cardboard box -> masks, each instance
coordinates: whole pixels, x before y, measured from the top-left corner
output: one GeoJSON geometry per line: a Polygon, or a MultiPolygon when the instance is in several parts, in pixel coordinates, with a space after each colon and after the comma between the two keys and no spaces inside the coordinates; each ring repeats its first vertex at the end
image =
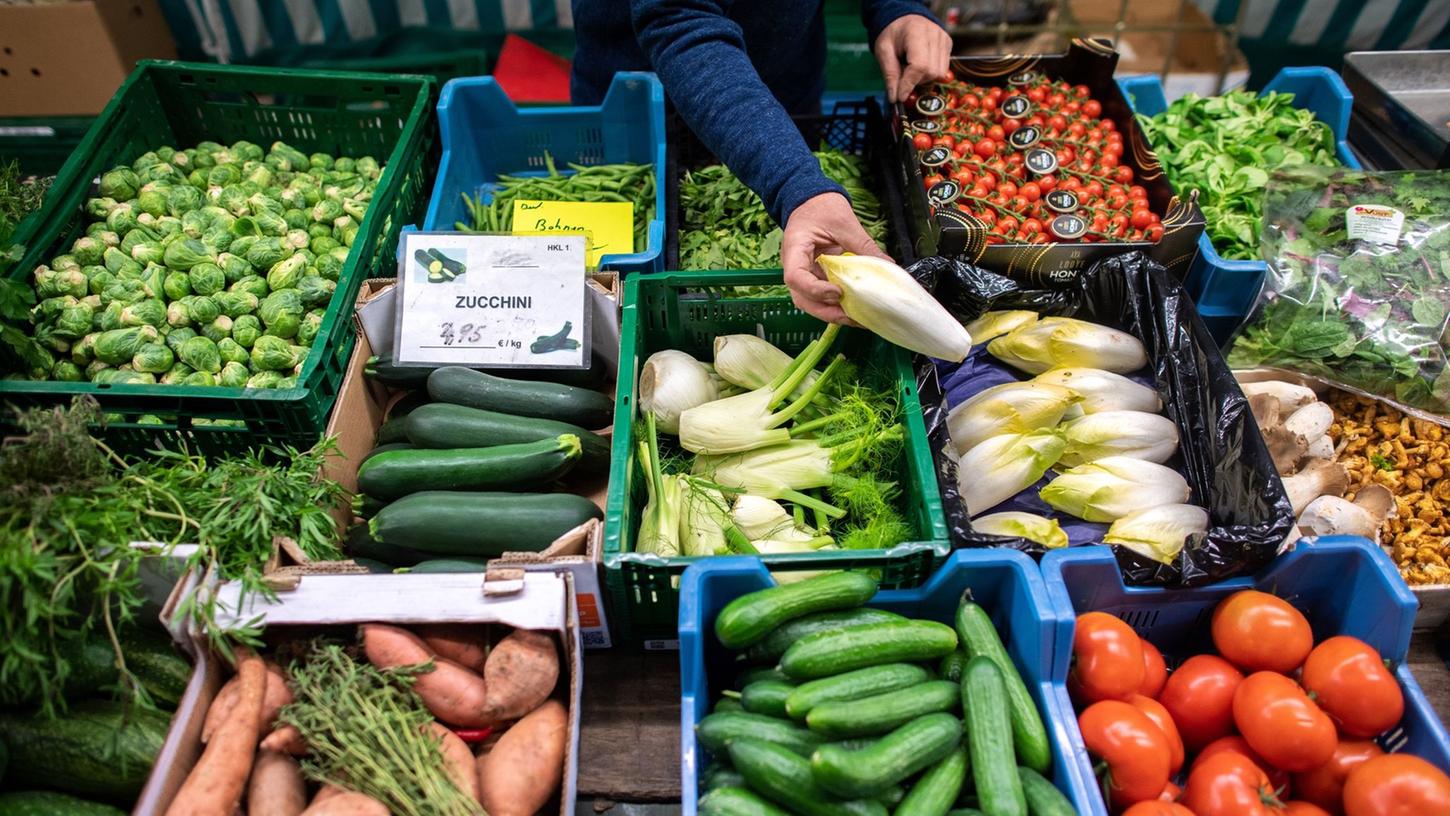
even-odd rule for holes
{"type": "Polygon", "coordinates": [[[141,58],[176,59],[175,44],[156,0],[77,0],[41,5],[0,5],[0,112],[7,116],[55,116],[96,115],[105,107],[141,58]]]}

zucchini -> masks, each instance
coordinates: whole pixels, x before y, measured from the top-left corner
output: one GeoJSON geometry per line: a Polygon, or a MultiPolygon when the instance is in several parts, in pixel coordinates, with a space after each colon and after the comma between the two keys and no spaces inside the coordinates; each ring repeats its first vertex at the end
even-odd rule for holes
{"type": "Polygon", "coordinates": [[[905,799],[907,792],[901,785],[894,785],[878,796],[874,798],[888,808],[894,808],[900,804],[905,799]]]}
{"type": "Polygon", "coordinates": [[[430,366],[408,366],[396,364],[391,357],[373,355],[364,363],[364,375],[375,382],[392,388],[415,389],[425,388],[428,377],[436,367],[430,366]]]}
{"type": "Polygon", "coordinates": [[[406,417],[405,428],[408,439],[417,447],[444,449],[471,448],[534,442],[569,434],[578,437],[583,446],[577,469],[582,473],[607,474],[610,460],[610,442],[603,437],[577,426],[554,420],[522,417],[447,403],[432,403],[418,408],[406,417]]]}
{"type": "MultiPolygon", "coordinates": [[[[175,652],[170,637],[131,626],[119,633],[118,640],[128,668],[155,701],[161,706],[173,708],[179,703],[192,673],[192,666],[175,652]]],[[[109,638],[102,634],[93,633],[86,637],[63,641],[60,647],[62,657],[71,667],[64,684],[63,694],[69,700],[83,700],[119,683],[121,678],[116,661],[115,648],[109,638]]]]}
{"type": "Polygon", "coordinates": [[[986,816],[981,811],[975,808],[967,807],[962,808],[956,808],[947,812],[946,816],[986,816]]]}
{"type": "Polygon", "coordinates": [[[428,377],[428,393],[434,400],[520,416],[553,419],[592,429],[604,427],[612,422],[614,403],[608,396],[595,391],[551,383],[510,380],[462,367],[450,366],[437,369],[428,377]]]}
{"type": "Polygon", "coordinates": [[[797,687],[787,682],[772,680],[765,680],[749,684],[741,692],[740,700],[744,710],[754,713],[783,718],[787,716],[787,699],[797,687]]]}
{"type": "Polygon", "coordinates": [[[112,806],[53,791],[13,791],[0,794],[0,816],[125,816],[125,812],[112,806]]]}
{"type": "Polygon", "coordinates": [[[753,790],[803,816],[886,816],[886,808],[880,802],[868,799],[858,799],[854,801],[834,801],[814,780],[810,761],[782,747],[758,739],[742,738],[729,742],[728,749],[731,761],[753,790]]]}
{"type": "Polygon", "coordinates": [[[541,551],[561,535],[589,520],[602,518],[602,511],[589,499],[570,494],[543,494],[484,492],[427,491],[410,495],[389,504],[367,522],[370,536],[386,544],[438,555],[482,557],[494,557],[508,551],[541,551]]]}
{"type": "Polygon", "coordinates": [[[944,816],[952,807],[963,786],[969,762],[967,751],[964,747],[957,747],[948,756],[926,771],[915,784],[902,802],[894,812],[893,816],[944,816]]]}
{"type": "Polygon", "coordinates": [[[951,627],[933,621],[921,620],[905,620],[854,625],[816,633],[803,638],[792,645],[781,658],[780,667],[792,679],[807,679],[837,674],[854,669],[889,663],[934,660],[951,653],[957,647],[957,635],[951,627]]]}
{"type": "Polygon", "coordinates": [[[39,787],[62,789],[73,794],[131,805],[141,791],[165,739],[170,722],[170,715],[113,701],[87,701],[72,705],[66,713],[52,720],[39,712],[0,711],[0,735],[9,750],[8,778],[39,787]]]}
{"type": "Polygon", "coordinates": [[[982,607],[964,598],[956,612],[955,627],[968,657],[985,657],[997,665],[1005,686],[1015,752],[1021,764],[1040,773],[1046,773],[1051,764],[1051,751],[1044,723],[1036,705],[989,617],[982,607]]]}
{"type": "Polygon", "coordinates": [[[792,816],[789,812],[777,807],[741,785],[735,785],[711,789],[698,803],[698,811],[701,816],[792,816]]]}
{"type": "Polygon", "coordinates": [[[349,529],[344,539],[344,551],[355,560],[359,559],[376,561],[396,567],[408,567],[436,557],[432,554],[409,548],[385,543],[373,538],[368,530],[368,524],[357,524],[349,529]]]}
{"type": "Polygon", "coordinates": [[[388,503],[361,493],[355,493],[349,505],[354,516],[366,520],[377,514],[388,503]]]}
{"type": "Polygon", "coordinates": [[[960,745],[963,729],[961,721],[948,714],[938,713],[923,716],[904,725],[862,749],[848,750],[836,745],[821,745],[810,758],[813,777],[820,785],[835,795],[848,798],[876,796],[921,770],[942,760],[960,745]]]}
{"type": "MultiPolygon", "coordinates": [[[[593,355],[588,368],[580,369],[549,368],[545,369],[476,369],[489,373],[494,373],[510,380],[532,382],[548,382],[590,389],[597,388],[605,383],[607,373],[602,358],[593,355]]],[[[364,373],[371,379],[389,388],[425,390],[428,377],[439,367],[402,365],[395,363],[390,356],[372,356],[365,364],[364,373]]]]}
{"type": "Polygon", "coordinates": [[[1076,810],[1066,796],[1051,782],[1035,771],[1029,768],[1019,767],[1018,772],[1027,805],[1028,813],[1032,816],[1076,816],[1076,810]]]}
{"type": "Polygon", "coordinates": [[[407,440],[403,417],[399,416],[387,419],[379,426],[375,440],[375,446],[381,446],[394,443],[406,443],[407,440]]]}
{"type": "Polygon", "coordinates": [[[697,741],[714,755],[724,756],[727,743],[744,738],[751,738],[776,744],[803,757],[809,756],[825,739],[790,721],[741,711],[743,712],[719,712],[708,715],[696,725],[697,741]]]}
{"type": "Polygon", "coordinates": [[[837,701],[851,701],[923,683],[928,679],[926,670],[918,666],[903,663],[864,668],[804,683],[790,692],[785,702],[786,712],[794,719],[804,719],[817,705],[837,701]]]}
{"type": "Polygon", "coordinates": [[[365,567],[370,574],[389,574],[393,573],[395,569],[392,565],[372,559],[364,557],[353,557],[353,562],[360,566],[365,567]]]}
{"type": "MultiPolygon", "coordinates": [[[[966,663],[969,657],[963,649],[959,648],[943,658],[937,669],[941,679],[959,683],[966,663]]],[[[959,631],[959,638],[962,636],[959,631]]]]}
{"type": "Polygon", "coordinates": [[[466,448],[450,450],[395,450],[379,454],[364,461],[357,473],[358,490],[371,496],[388,502],[410,494],[432,490],[481,490],[536,487],[556,480],[574,467],[583,449],[578,436],[567,434],[539,441],[482,448],[466,448]]]}
{"type": "Polygon", "coordinates": [[[446,274],[453,278],[466,273],[466,267],[463,263],[448,256],[435,248],[429,248],[426,253],[440,263],[442,268],[446,274]]]}
{"type": "Polygon", "coordinates": [[[979,656],[969,660],[963,676],[961,691],[974,783],[981,809],[992,816],[1027,816],[1027,806],[1013,751],[1009,706],[1001,670],[990,658],[979,656]]]}
{"type": "Polygon", "coordinates": [[[436,574],[441,573],[481,573],[487,570],[487,559],[459,557],[447,559],[433,559],[427,560],[406,569],[407,573],[436,574]]]}
{"type": "Polygon", "coordinates": [[[400,442],[392,442],[376,446],[365,455],[361,461],[360,465],[376,455],[395,450],[407,450],[414,449],[415,446],[406,441],[400,442]]]}
{"type": "Polygon", "coordinates": [[[716,617],[715,630],[719,641],[728,648],[741,649],[765,638],[771,631],[790,620],[812,613],[862,605],[874,595],[878,587],[877,581],[864,573],[854,572],[836,572],[762,590],[739,597],[729,603],[716,617]]]}
{"type": "Polygon", "coordinates": [[[788,621],[774,629],[761,640],[749,647],[745,654],[748,661],[763,663],[775,663],[792,643],[809,634],[849,625],[905,619],[900,615],[880,609],[862,607],[851,609],[816,613],[788,621]]]}
{"type": "Polygon", "coordinates": [[[916,718],[928,714],[942,712],[952,713],[958,708],[960,700],[960,687],[958,682],[940,680],[921,683],[908,687],[851,701],[829,702],[812,708],[806,718],[808,727],[832,739],[873,736],[887,733],[916,718]]]}

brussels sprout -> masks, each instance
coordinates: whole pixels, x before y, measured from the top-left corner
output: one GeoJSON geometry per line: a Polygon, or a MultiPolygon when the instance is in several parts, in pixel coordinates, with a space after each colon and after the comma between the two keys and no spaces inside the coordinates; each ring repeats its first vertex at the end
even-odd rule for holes
{"type": "Polygon", "coordinates": [[[158,265],[148,265],[139,278],[146,296],[152,298],[161,298],[165,296],[164,282],[168,273],[167,269],[158,265]]]}
{"type": "Polygon", "coordinates": [[[167,210],[167,194],[161,190],[152,189],[139,193],[134,206],[142,212],[157,216],[165,214],[167,210]]]}
{"type": "Polygon", "coordinates": [[[330,224],[321,224],[313,223],[306,229],[309,235],[311,240],[315,241],[321,238],[326,238],[332,241],[332,245],[337,245],[337,243],[332,237],[333,231],[330,224]]]}
{"type": "Polygon", "coordinates": [[[168,215],[157,218],[154,228],[158,235],[165,238],[179,234],[183,231],[180,219],[168,215]]]}
{"type": "MultiPolygon", "coordinates": [[[[239,218],[247,215],[249,211],[246,201],[246,193],[238,187],[224,187],[214,198],[216,205],[224,209],[233,215],[239,218]]],[[[222,168],[218,167],[212,171],[213,173],[222,168]]]]}
{"type": "Polygon", "coordinates": [[[144,241],[138,243],[131,248],[130,253],[133,260],[143,265],[162,262],[165,250],[159,241],[144,241]]]}
{"type": "Polygon", "coordinates": [[[191,156],[194,151],[176,151],[168,161],[174,167],[180,170],[188,169],[192,164],[192,160],[191,156]]]}
{"type": "Polygon", "coordinates": [[[69,360],[62,359],[55,362],[52,366],[50,372],[50,379],[57,381],[74,382],[84,381],[84,377],[80,368],[77,364],[69,360]]]}
{"type": "Polygon", "coordinates": [[[74,296],[67,294],[43,299],[32,311],[32,317],[38,321],[50,320],[59,316],[65,309],[75,305],[80,301],[74,296]]]}
{"type": "Polygon", "coordinates": [[[310,215],[312,220],[319,223],[329,224],[343,214],[343,209],[340,202],[330,199],[325,199],[318,202],[312,209],[310,215]]]}
{"type": "Polygon", "coordinates": [[[69,339],[78,339],[91,332],[96,309],[89,305],[78,301],[73,305],[65,307],[56,318],[54,330],[58,336],[69,339]]]}
{"type": "MultiPolygon", "coordinates": [[[[104,223],[92,224],[92,229],[88,229],[88,234],[102,243],[103,248],[119,246],[121,238],[118,234],[105,227],[104,223]]],[[[98,259],[97,264],[101,263],[98,259]]]]}
{"type": "Polygon", "coordinates": [[[285,236],[288,226],[284,218],[279,214],[264,210],[253,214],[252,218],[263,235],[275,237],[285,236]]]}
{"type": "Polygon", "coordinates": [[[90,282],[85,272],[77,268],[57,269],[41,266],[34,272],[36,294],[43,299],[63,296],[84,297],[90,292],[90,282]]]}
{"type": "Polygon", "coordinates": [[[214,227],[204,235],[202,240],[215,251],[220,252],[224,252],[228,250],[233,242],[235,237],[226,228],[220,227],[214,227]]]}
{"type": "Polygon", "coordinates": [[[365,219],[367,208],[366,202],[354,199],[349,199],[343,202],[343,207],[344,211],[360,224],[365,219]]]}
{"type": "Polygon", "coordinates": [[[378,178],[381,174],[381,168],[378,162],[372,156],[362,156],[357,159],[356,168],[356,172],[364,176],[374,179],[378,178]]]}
{"type": "Polygon", "coordinates": [[[168,164],[156,164],[139,173],[139,179],[145,184],[160,182],[171,182],[180,179],[181,175],[176,168],[168,164]]]}
{"type": "Polygon", "coordinates": [[[189,274],[184,272],[171,272],[164,277],[163,290],[168,301],[176,301],[192,293],[189,274]]]}
{"type": "Polygon", "coordinates": [[[273,199],[262,193],[256,193],[249,196],[247,200],[249,210],[255,215],[266,213],[281,216],[285,208],[280,201],[273,199]]]}
{"type": "Polygon", "coordinates": [[[349,157],[340,157],[334,162],[333,169],[339,172],[354,172],[356,167],[356,159],[349,157]]]}
{"type": "Polygon", "coordinates": [[[165,373],[171,368],[175,360],[173,352],[165,344],[154,343],[141,346],[131,360],[134,370],[141,372],[157,374],[165,373]]]}
{"type": "Polygon", "coordinates": [[[118,276],[116,280],[109,284],[101,294],[102,299],[108,306],[113,304],[128,305],[144,300],[147,296],[144,283],[137,277],[127,278],[118,276]]]}
{"type": "Polygon", "coordinates": [[[125,306],[120,315],[120,321],[123,327],[146,326],[160,327],[167,324],[167,308],[160,299],[147,299],[125,306]]]}
{"type": "Polygon", "coordinates": [[[273,291],[284,289],[295,288],[303,276],[306,266],[306,258],[295,254],[290,257],[270,267],[266,276],[266,282],[273,291]]]}
{"type": "Polygon", "coordinates": [[[239,168],[230,164],[218,164],[208,170],[206,174],[206,181],[209,186],[226,188],[237,183],[241,177],[239,168]]]}
{"type": "Polygon", "coordinates": [[[191,170],[186,177],[187,185],[199,190],[204,191],[208,189],[207,176],[207,172],[211,165],[191,170]]]}
{"type": "Polygon", "coordinates": [[[220,267],[213,263],[204,262],[194,266],[188,274],[192,291],[200,295],[213,295],[226,288],[226,279],[225,274],[220,267]]]}
{"type": "Polygon", "coordinates": [[[297,288],[303,304],[308,307],[313,307],[325,304],[330,300],[336,288],[336,282],[315,275],[311,275],[302,278],[299,282],[297,288]]]}
{"type": "Polygon", "coordinates": [[[300,373],[303,365],[310,352],[310,347],[294,344],[289,347],[292,356],[293,372],[295,374],[300,373]]]}
{"type": "Polygon", "coordinates": [[[214,373],[220,371],[221,361],[216,342],[204,336],[195,336],[183,342],[177,352],[177,356],[188,365],[200,372],[210,372],[214,373]]]}
{"type": "Polygon", "coordinates": [[[315,310],[304,316],[295,339],[298,344],[310,348],[314,343],[322,325],[324,315],[321,310],[315,310]]]}
{"type": "Polygon", "coordinates": [[[269,269],[274,265],[288,258],[294,253],[296,249],[277,238],[269,237],[259,239],[248,247],[245,254],[246,259],[254,269],[269,269]]]}
{"type": "Polygon", "coordinates": [[[237,361],[227,361],[217,376],[217,384],[224,387],[237,388],[245,387],[251,373],[244,363],[237,361]]]}
{"type": "Polygon", "coordinates": [[[288,209],[283,213],[283,217],[288,227],[289,232],[296,229],[305,229],[309,226],[310,222],[305,212],[299,209],[288,209]]]}
{"type": "Polygon", "coordinates": [[[263,163],[258,163],[246,170],[245,176],[246,180],[265,188],[273,185],[275,181],[275,175],[271,168],[263,163]]]}
{"type": "Polygon", "coordinates": [[[329,154],[318,152],[308,155],[309,166],[314,169],[328,170],[332,168],[334,164],[334,158],[329,154]]]}
{"type": "Polygon", "coordinates": [[[227,290],[231,292],[246,292],[263,299],[271,291],[265,279],[254,275],[249,275],[231,284],[227,290]]]}
{"type": "Polygon", "coordinates": [[[165,343],[174,353],[179,351],[181,344],[194,337],[198,336],[197,332],[192,328],[188,326],[174,327],[164,338],[165,343]]]}
{"type": "MultiPolygon", "coordinates": [[[[71,349],[70,340],[56,334],[52,326],[39,326],[33,333],[33,340],[42,347],[50,351],[68,354],[71,349]]],[[[51,355],[46,363],[46,367],[50,366],[53,362],[55,356],[51,355]]]]}
{"type": "Polygon", "coordinates": [[[103,332],[94,340],[94,352],[97,360],[112,365],[119,365],[130,361],[141,346],[155,342],[161,336],[156,328],[149,325],[116,329],[103,332]]]}
{"type": "Polygon", "coordinates": [[[259,370],[288,370],[294,367],[292,348],[285,338],[265,335],[257,339],[250,352],[250,358],[253,368],[259,370]]]}
{"type": "Polygon", "coordinates": [[[107,304],[93,323],[94,328],[103,331],[113,330],[123,328],[120,317],[125,305],[118,301],[112,301],[107,304]]]}
{"type": "Polygon", "coordinates": [[[125,250],[109,247],[103,251],[103,264],[107,270],[117,275],[128,265],[139,267],[134,260],[129,257],[125,250]]]}
{"type": "Polygon", "coordinates": [[[189,374],[183,379],[181,384],[191,386],[215,386],[218,384],[214,373],[207,371],[197,370],[189,374]]]}
{"type": "Polygon", "coordinates": [[[116,199],[109,197],[90,198],[85,202],[84,209],[86,214],[93,218],[104,220],[108,215],[119,203],[116,199]]]}
{"type": "Polygon", "coordinates": [[[221,268],[228,283],[232,283],[252,275],[252,266],[244,258],[230,252],[218,255],[217,264],[221,268]]]}
{"type": "Polygon", "coordinates": [[[71,359],[77,366],[86,366],[94,360],[94,344],[100,333],[94,331],[87,334],[72,344],[71,359]]]}
{"type": "Polygon", "coordinates": [[[82,269],[82,274],[86,276],[88,283],[88,291],[95,296],[102,293],[106,286],[114,280],[115,276],[102,266],[89,266],[82,269]]]}
{"type": "Polygon", "coordinates": [[[330,236],[330,230],[328,234],[314,237],[310,240],[308,248],[317,256],[322,256],[326,254],[333,248],[339,246],[338,242],[330,236]]]}
{"type": "Polygon", "coordinates": [[[282,189],[279,195],[279,200],[290,210],[302,211],[304,207],[308,206],[304,195],[300,189],[290,187],[282,189]]]}
{"type": "Polygon", "coordinates": [[[265,370],[253,374],[247,381],[245,387],[249,388],[266,389],[276,388],[278,383],[283,379],[283,375],[279,371],[265,370]]]}
{"type": "Polygon", "coordinates": [[[238,317],[233,320],[231,339],[244,348],[251,349],[256,341],[262,334],[262,328],[259,320],[255,315],[247,314],[238,317]]]}
{"type": "Polygon", "coordinates": [[[137,214],[130,203],[121,203],[108,212],[105,222],[108,228],[123,235],[138,225],[137,214]]]}
{"type": "Polygon", "coordinates": [[[297,249],[301,250],[307,248],[311,240],[311,236],[304,230],[296,229],[287,231],[284,239],[288,244],[297,249]]]}
{"type": "Polygon", "coordinates": [[[213,250],[200,240],[189,238],[175,240],[166,247],[164,254],[164,261],[166,266],[174,270],[189,271],[198,264],[215,262],[216,256],[213,250]]]}
{"type": "Polygon", "coordinates": [[[267,158],[270,164],[284,171],[304,171],[310,168],[310,163],[306,155],[282,142],[278,141],[272,144],[267,158]]]}
{"type": "Polygon", "coordinates": [[[213,341],[215,343],[219,343],[230,336],[232,325],[232,319],[224,315],[218,315],[215,319],[201,329],[202,336],[213,341]]]}
{"type": "Polygon", "coordinates": [[[135,384],[153,384],[157,382],[154,374],[139,372],[133,370],[111,369],[102,370],[94,379],[95,382],[118,385],[135,384]]]}
{"type": "Polygon", "coordinates": [[[187,376],[193,373],[194,369],[184,363],[179,362],[175,362],[170,369],[159,378],[159,382],[163,384],[182,384],[187,376]]]}
{"type": "Polygon", "coordinates": [[[220,292],[212,297],[216,305],[222,313],[234,319],[240,316],[252,313],[257,310],[260,300],[254,295],[249,292],[237,291],[239,292],[220,292]]]}
{"type": "MultiPolygon", "coordinates": [[[[238,238],[250,238],[262,236],[262,231],[255,218],[251,216],[243,216],[234,220],[228,227],[228,231],[238,238]]],[[[250,246],[251,242],[247,242],[244,247],[250,246]]],[[[239,242],[234,240],[234,245],[239,242]]]]}
{"type": "Polygon", "coordinates": [[[265,154],[262,148],[258,145],[252,142],[245,140],[239,140],[231,145],[229,149],[232,155],[239,161],[245,161],[252,160],[259,161],[264,159],[265,154]]]}
{"type": "Polygon", "coordinates": [[[136,172],[128,168],[116,168],[102,175],[99,182],[99,191],[101,196],[122,200],[127,200],[135,197],[140,186],[141,182],[136,172]]]}
{"type": "Polygon", "coordinates": [[[168,303],[166,315],[167,324],[173,329],[192,326],[192,321],[190,313],[185,302],[179,301],[168,303]]]}
{"type": "Polygon", "coordinates": [[[283,312],[294,312],[299,318],[306,311],[298,290],[294,289],[273,290],[269,295],[260,302],[257,313],[265,326],[269,323],[269,315],[273,315],[283,312]]]}
{"type": "Polygon", "coordinates": [[[233,361],[243,363],[249,362],[249,351],[230,337],[223,337],[217,341],[219,354],[224,363],[233,361]]]}
{"type": "Polygon", "coordinates": [[[100,264],[105,246],[101,241],[89,236],[84,236],[77,239],[72,245],[71,254],[81,267],[100,264]]]}

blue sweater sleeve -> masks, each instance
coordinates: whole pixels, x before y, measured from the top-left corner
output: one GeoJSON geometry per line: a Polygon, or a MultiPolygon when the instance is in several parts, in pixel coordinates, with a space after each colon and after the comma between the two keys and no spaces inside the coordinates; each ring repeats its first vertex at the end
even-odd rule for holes
{"type": "Polygon", "coordinates": [[[782,226],[796,207],[810,198],[825,192],[845,193],[844,188],[827,178],[789,115],[766,86],[747,55],[742,29],[725,14],[726,0],[631,0],[633,21],[637,38],[678,112],[706,146],[758,195],[773,218],[782,226]]]}
{"type": "Polygon", "coordinates": [[[940,21],[931,13],[925,0],[862,0],[861,7],[862,21],[868,32],[868,45],[873,45],[883,29],[900,17],[913,14],[923,16],[940,25],[940,21]]]}

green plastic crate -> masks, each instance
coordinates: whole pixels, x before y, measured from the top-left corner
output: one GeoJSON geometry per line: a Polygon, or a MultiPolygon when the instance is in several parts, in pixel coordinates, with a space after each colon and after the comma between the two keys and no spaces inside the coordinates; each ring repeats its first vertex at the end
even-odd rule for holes
{"type": "Polygon", "coordinates": [[[453,78],[487,75],[490,71],[488,51],[481,49],[475,49],[397,54],[382,56],[310,60],[304,63],[305,67],[318,69],[383,73],[425,75],[434,77],[440,85],[453,78]]]}
{"type": "Polygon", "coordinates": [[[82,116],[78,117],[0,117],[0,161],[17,160],[23,173],[40,176],[48,176],[56,174],[78,145],[94,121],[95,117],[82,116]]]}
{"type": "MultiPolygon", "coordinates": [[[[675,272],[632,276],[625,281],[620,358],[603,554],[615,643],[654,650],[677,648],[678,578],[698,557],[664,557],[633,552],[644,491],[635,461],[636,377],[644,360],[659,349],[682,349],[705,361],[711,359],[714,337],[722,334],[763,332],[764,337],[791,354],[797,353],[824,328],[820,321],[796,309],[787,297],[723,297],[718,287],[781,284],[781,271],[675,272]]],[[[886,361],[898,385],[906,425],[902,485],[909,520],[918,539],[887,550],[856,550],[762,556],[771,569],[880,569],[882,588],[905,588],[922,585],[951,550],[908,353],[863,331],[846,329],[836,347],[855,360],[886,361]]]]}
{"type": "Polygon", "coordinates": [[[123,84],[62,169],[42,209],[34,240],[11,278],[24,278],[83,233],[86,221],[81,209],[100,173],[163,144],[186,148],[208,139],[228,144],[244,138],[266,146],[279,139],[307,152],[319,151],[350,156],[372,155],[386,166],[296,388],[277,390],[165,385],[136,385],[0,380],[0,402],[25,407],[63,404],[82,394],[94,397],[109,417],[105,440],[120,452],[138,454],[161,446],[180,447],[210,456],[264,444],[311,445],[320,437],[335,401],[355,339],[351,308],[362,279],[390,275],[401,226],[419,220],[431,187],[429,155],[435,153],[436,127],[431,113],[438,85],[429,77],[247,67],[144,60],[123,84]]]}

